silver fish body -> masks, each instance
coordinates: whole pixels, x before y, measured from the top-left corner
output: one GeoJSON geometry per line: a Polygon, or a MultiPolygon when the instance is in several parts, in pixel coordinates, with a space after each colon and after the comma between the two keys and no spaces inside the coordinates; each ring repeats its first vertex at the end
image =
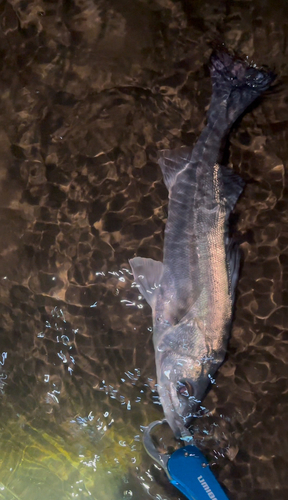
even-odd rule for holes
{"type": "Polygon", "coordinates": [[[212,55],[211,72],[213,92],[206,126],[194,148],[185,147],[174,150],[165,150],[159,153],[159,162],[169,194],[168,217],[165,231],[163,263],[139,257],[130,260],[130,264],[141,293],[152,308],[153,322],[153,333],[158,389],[165,416],[176,437],[184,435],[194,413],[203,398],[216,371],[224,359],[231,326],[232,311],[238,277],[240,259],[238,246],[229,237],[229,217],[243,189],[244,181],[230,169],[218,164],[222,145],[233,123],[249,104],[268,87],[273,79],[273,74],[249,66],[246,62],[232,58],[227,52],[212,55]]]}

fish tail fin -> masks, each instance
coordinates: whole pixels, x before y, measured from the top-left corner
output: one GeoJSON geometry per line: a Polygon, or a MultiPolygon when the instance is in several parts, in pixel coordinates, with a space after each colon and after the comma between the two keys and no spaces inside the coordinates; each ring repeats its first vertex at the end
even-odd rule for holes
{"type": "Polygon", "coordinates": [[[212,83],[213,93],[208,115],[208,121],[212,122],[218,118],[220,110],[224,110],[226,123],[231,126],[235,121],[255,99],[270,87],[276,76],[273,72],[251,65],[246,61],[237,56],[232,55],[224,48],[213,52],[210,59],[210,70],[212,83]]]}

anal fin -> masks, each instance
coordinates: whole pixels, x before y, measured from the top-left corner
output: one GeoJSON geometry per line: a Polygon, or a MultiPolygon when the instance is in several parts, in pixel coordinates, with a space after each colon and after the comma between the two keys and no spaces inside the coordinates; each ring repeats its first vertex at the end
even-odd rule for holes
{"type": "Polygon", "coordinates": [[[241,253],[238,242],[231,238],[227,246],[226,255],[228,269],[230,294],[231,295],[232,303],[233,304],[235,300],[236,288],[238,281],[241,256],[241,253]]]}
{"type": "Polygon", "coordinates": [[[221,174],[226,202],[227,207],[230,213],[233,209],[237,201],[243,190],[245,185],[245,181],[236,173],[230,168],[225,166],[219,165],[219,167],[221,174]]]}

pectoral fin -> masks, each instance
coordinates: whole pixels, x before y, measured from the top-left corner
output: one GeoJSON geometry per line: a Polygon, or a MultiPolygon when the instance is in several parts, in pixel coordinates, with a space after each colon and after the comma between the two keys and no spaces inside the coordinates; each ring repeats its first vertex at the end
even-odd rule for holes
{"type": "Polygon", "coordinates": [[[151,307],[153,309],[154,302],[159,288],[160,282],[163,272],[163,265],[161,262],[148,258],[135,257],[129,261],[134,277],[135,281],[139,287],[140,292],[151,307]]]}

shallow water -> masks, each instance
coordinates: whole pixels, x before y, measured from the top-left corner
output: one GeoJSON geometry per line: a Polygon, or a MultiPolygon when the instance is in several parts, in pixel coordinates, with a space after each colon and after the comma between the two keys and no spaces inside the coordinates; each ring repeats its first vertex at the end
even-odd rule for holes
{"type": "Polygon", "coordinates": [[[1,90],[0,115],[0,212],[1,226],[0,253],[0,305],[1,311],[0,362],[1,416],[0,499],[12,500],[92,498],[96,500],[145,499],[169,500],[181,498],[143,450],[141,439],[143,427],[162,415],[155,387],[155,374],[150,310],[133,286],[128,261],[134,254],[161,259],[168,198],[156,160],[157,149],[194,143],[203,127],[211,92],[207,65],[213,40],[219,38],[257,63],[265,63],[279,75],[278,90],[265,97],[232,132],[229,162],[249,182],[236,210],[235,227],[242,241],[243,261],[232,334],[227,359],[204,403],[206,410],[195,422],[195,441],[211,461],[212,469],[233,500],[285,500],[288,496],[287,383],[288,273],[287,189],[288,129],[287,125],[288,19],[286,0],[233,1],[111,0],[40,1],[26,2],[11,0],[0,5],[0,86],[1,90]]]}

